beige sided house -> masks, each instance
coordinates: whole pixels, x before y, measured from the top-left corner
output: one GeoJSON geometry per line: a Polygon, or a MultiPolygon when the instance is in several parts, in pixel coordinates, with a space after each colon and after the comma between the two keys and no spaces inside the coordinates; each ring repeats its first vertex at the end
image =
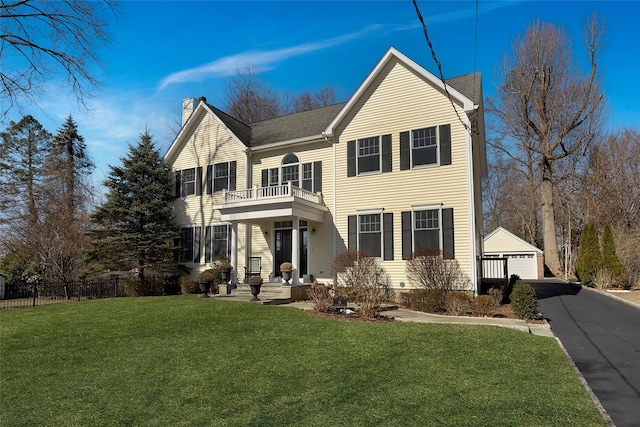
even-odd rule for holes
{"type": "Polygon", "coordinates": [[[220,253],[227,254],[235,268],[235,281],[242,281],[250,260],[259,260],[264,281],[279,280],[281,262],[290,261],[295,266],[293,285],[316,278],[319,282],[331,282],[331,263],[335,256],[348,249],[362,249],[377,257],[396,288],[411,288],[405,274],[406,260],[415,249],[433,247],[453,253],[476,290],[482,245],[481,179],[486,173],[486,162],[481,81],[479,73],[448,79],[446,88],[442,81],[395,49],[391,47],[347,102],[251,124],[241,123],[200,98],[183,101],[183,127],[164,157],[176,174],[175,213],[183,234],[184,262],[194,274],[210,267],[220,253]]]}

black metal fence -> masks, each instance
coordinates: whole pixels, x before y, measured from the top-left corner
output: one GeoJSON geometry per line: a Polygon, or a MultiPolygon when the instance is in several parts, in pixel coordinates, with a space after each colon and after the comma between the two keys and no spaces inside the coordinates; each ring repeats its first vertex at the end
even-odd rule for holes
{"type": "Polygon", "coordinates": [[[124,284],[124,281],[112,280],[104,281],[61,283],[44,283],[32,284],[23,282],[13,283],[7,283],[5,286],[3,299],[0,299],[0,310],[5,309],[31,307],[59,303],[94,299],[120,297],[126,296],[124,284]]]}

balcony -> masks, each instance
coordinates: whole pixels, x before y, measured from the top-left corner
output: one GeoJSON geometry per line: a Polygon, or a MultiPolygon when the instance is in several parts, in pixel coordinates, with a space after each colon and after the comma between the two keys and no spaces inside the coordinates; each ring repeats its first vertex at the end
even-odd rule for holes
{"type": "Polygon", "coordinates": [[[268,219],[296,217],[322,223],[324,214],[328,210],[324,204],[322,193],[314,193],[296,186],[289,182],[288,184],[268,187],[261,187],[255,186],[249,189],[232,191],[224,191],[222,205],[215,207],[221,211],[221,220],[254,223],[261,223],[268,219]]]}

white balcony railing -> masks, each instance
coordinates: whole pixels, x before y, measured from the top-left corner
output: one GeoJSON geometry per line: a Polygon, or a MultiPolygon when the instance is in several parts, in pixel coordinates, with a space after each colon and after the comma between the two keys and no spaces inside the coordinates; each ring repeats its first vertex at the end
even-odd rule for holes
{"type": "Polygon", "coordinates": [[[317,204],[323,204],[322,193],[314,193],[296,186],[293,186],[292,182],[288,182],[287,184],[283,185],[264,187],[255,186],[249,189],[231,191],[223,190],[223,204],[231,204],[251,201],[252,200],[259,200],[283,198],[292,196],[296,198],[308,201],[317,204]]]}

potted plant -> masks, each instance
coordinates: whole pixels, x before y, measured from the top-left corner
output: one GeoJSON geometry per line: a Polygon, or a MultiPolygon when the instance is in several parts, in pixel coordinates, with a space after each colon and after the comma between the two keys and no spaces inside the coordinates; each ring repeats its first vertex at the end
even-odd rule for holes
{"type": "Polygon", "coordinates": [[[216,280],[216,275],[210,270],[205,270],[199,274],[197,280],[199,284],[201,292],[206,295],[209,291],[210,287],[213,285],[215,278],[216,280]]]}
{"type": "Polygon", "coordinates": [[[260,293],[262,284],[263,284],[263,280],[261,276],[251,276],[249,279],[249,283],[253,297],[250,301],[259,301],[258,294],[260,293]]]}
{"type": "Polygon", "coordinates": [[[285,262],[280,265],[280,269],[284,280],[285,280],[286,284],[289,284],[289,280],[291,280],[293,270],[293,266],[291,262],[285,262]]]}
{"type": "Polygon", "coordinates": [[[230,278],[230,273],[233,268],[233,266],[229,263],[225,261],[223,261],[217,265],[217,270],[220,272],[221,278],[223,282],[228,283],[228,282],[230,278]]]}

